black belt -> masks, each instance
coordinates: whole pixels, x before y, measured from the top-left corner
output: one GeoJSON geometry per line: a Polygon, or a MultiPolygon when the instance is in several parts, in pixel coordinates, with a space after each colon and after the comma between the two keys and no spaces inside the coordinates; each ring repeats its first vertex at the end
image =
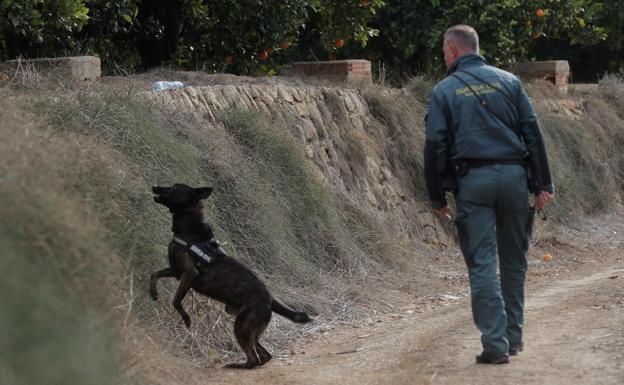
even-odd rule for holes
{"type": "Polygon", "coordinates": [[[463,160],[455,161],[458,163],[464,163],[470,168],[476,168],[489,165],[503,164],[520,165],[525,165],[525,159],[465,159],[463,160]]]}

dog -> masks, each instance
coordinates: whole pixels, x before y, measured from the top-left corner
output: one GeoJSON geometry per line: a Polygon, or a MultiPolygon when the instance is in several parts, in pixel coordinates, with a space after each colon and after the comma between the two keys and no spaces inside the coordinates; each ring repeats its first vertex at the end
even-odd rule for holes
{"type": "Polygon", "coordinates": [[[174,236],[168,247],[168,255],[169,267],[151,274],[149,294],[153,300],[158,300],[157,283],[160,278],[175,277],[180,281],[173,300],[173,306],[179,313],[188,329],[191,324],[191,319],[182,306],[182,300],[191,288],[195,291],[225,304],[227,312],[235,316],[234,330],[236,338],[246,356],[247,362],[227,364],[225,368],[236,368],[249,369],[263,365],[273,357],[259,342],[259,338],[268,325],[274,312],[298,323],[307,323],[313,319],[306,313],[294,311],[273,298],[266,286],[251,270],[227,254],[215,239],[212,229],[204,219],[201,201],[209,197],[213,189],[209,187],[193,188],[184,184],[175,184],[170,187],[153,186],[154,202],[167,207],[173,216],[172,229],[174,236]]]}

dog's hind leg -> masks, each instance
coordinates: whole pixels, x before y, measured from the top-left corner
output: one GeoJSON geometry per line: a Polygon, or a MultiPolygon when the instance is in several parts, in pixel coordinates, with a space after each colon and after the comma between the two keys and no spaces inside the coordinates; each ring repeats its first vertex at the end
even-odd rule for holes
{"type": "Polygon", "coordinates": [[[235,335],[239,344],[246,356],[247,361],[243,363],[234,363],[225,365],[225,368],[244,369],[250,369],[259,365],[259,360],[255,348],[253,332],[249,327],[249,316],[247,312],[240,312],[235,322],[235,335]]]}
{"type": "Polygon", "coordinates": [[[244,363],[235,363],[224,366],[228,368],[250,369],[263,364],[270,359],[270,355],[264,348],[260,346],[260,350],[257,350],[259,344],[258,339],[260,335],[264,330],[270,321],[271,313],[270,309],[259,309],[256,307],[243,307],[239,313],[235,322],[235,334],[240,345],[246,355],[247,361],[244,363]]]}
{"type": "Polygon", "coordinates": [[[247,357],[247,362],[243,363],[238,363],[227,365],[228,368],[245,368],[249,369],[263,364],[267,362],[272,358],[266,349],[259,344],[258,340],[260,336],[269,324],[272,314],[270,308],[265,308],[261,306],[250,306],[242,308],[239,313],[235,322],[235,334],[239,343],[247,357]]]}
{"type": "Polygon", "coordinates": [[[254,316],[254,320],[256,324],[253,338],[255,346],[255,349],[259,359],[259,365],[263,365],[272,359],[272,355],[261,345],[259,341],[260,337],[265,330],[269,323],[271,319],[272,314],[271,310],[262,309],[258,309],[254,316]]]}
{"type": "Polygon", "coordinates": [[[167,268],[162,270],[152,273],[150,281],[150,287],[149,292],[150,296],[153,300],[157,300],[158,298],[157,286],[157,282],[160,278],[169,277],[176,277],[176,271],[172,268],[167,268]]]}
{"type": "Polygon", "coordinates": [[[258,356],[260,361],[260,365],[264,365],[267,362],[272,359],[272,355],[258,342],[260,341],[256,341],[256,345],[255,345],[258,356]]]}
{"type": "Polygon", "coordinates": [[[190,328],[191,322],[190,316],[186,313],[182,305],[182,301],[188,292],[191,287],[192,282],[198,274],[196,271],[187,271],[182,274],[179,285],[176,292],[174,297],[173,304],[174,308],[178,311],[182,318],[187,328],[190,328]]]}

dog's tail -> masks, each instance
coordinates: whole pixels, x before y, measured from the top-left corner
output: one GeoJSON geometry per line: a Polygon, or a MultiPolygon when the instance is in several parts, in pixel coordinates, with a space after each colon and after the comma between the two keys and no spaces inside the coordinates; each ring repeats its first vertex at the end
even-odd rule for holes
{"type": "Polygon", "coordinates": [[[299,323],[306,323],[312,321],[312,318],[308,316],[308,314],[304,312],[298,312],[291,309],[282,304],[273,298],[271,306],[272,311],[289,319],[294,322],[299,323]]]}

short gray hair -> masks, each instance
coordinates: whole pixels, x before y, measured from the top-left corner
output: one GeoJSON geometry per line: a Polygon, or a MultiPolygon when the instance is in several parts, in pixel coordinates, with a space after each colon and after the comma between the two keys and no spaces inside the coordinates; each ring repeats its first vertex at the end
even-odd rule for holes
{"type": "Polygon", "coordinates": [[[479,50],[479,40],[478,35],[475,29],[471,26],[461,24],[463,25],[457,25],[450,27],[445,33],[443,38],[447,41],[452,41],[464,48],[471,49],[477,54],[479,50]]]}

